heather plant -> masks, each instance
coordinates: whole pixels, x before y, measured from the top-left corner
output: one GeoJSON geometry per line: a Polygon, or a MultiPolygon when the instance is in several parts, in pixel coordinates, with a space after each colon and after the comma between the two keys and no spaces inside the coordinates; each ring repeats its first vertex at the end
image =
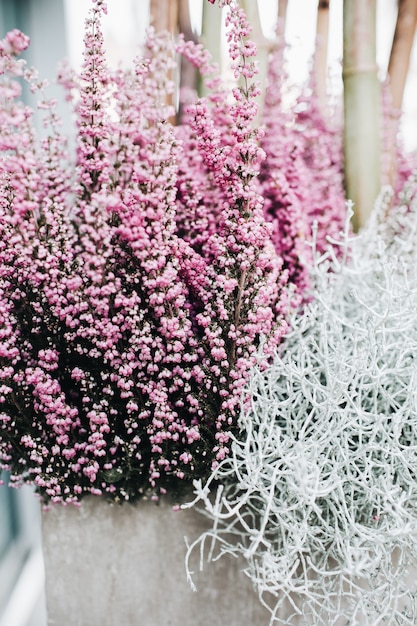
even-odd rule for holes
{"type": "MultiPolygon", "coordinates": [[[[259,92],[253,80],[256,70],[253,58],[257,54],[254,45],[247,42],[250,27],[241,8],[229,11],[225,24],[231,26],[228,37],[230,55],[236,79],[241,79],[241,86],[234,89],[234,104],[227,106],[224,97],[224,91],[217,81],[209,83],[213,90],[210,109],[208,100],[201,100],[186,110],[190,120],[191,137],[201,162],[205,166],[209,189],[208,198],[213,198],[221,208],[204,241],[190,238],[192,250],[200,249],[207,260],[205,274],[195,274],[195,255],[188,253],[188,264],[192,271],[185,276],[194,298],[197,325],[205,329],[211,351],[215,350],[220,360],[226,359],[234,365],[234,371],[228,380],[218,374],[217,363],[212,371],[225,399],[220,406],[217,421],[219,448],[218,459],[224,455],[228,437],[223,431],[223,422],[227,423],[229,410],[235,411],[240,401],[239,394],[234,393],[229,397],[225,384],[232,390],[242,389],[247,373],[247,357],[255,354],[257,328],[263,328],[263,332],[270,337],[270,349],[280,339],[285,327],[274,325],[274,320],[286,304],[285,293],[279,298],[287,279],[287,272],[281,272],[282,261],[274,252],[270,239],[270,231],[263,218],[261,197],[258,193],[255,179],[263,154],[258,145],[258,132],[251,127],[256,114],[255,99],[259,92]],[[207,291],[211,295],[207,302],[207,291]]],[[[204,72],[212,71],[200,49],[189,42],[187,48],[188,59],[192,61],[204,72]]],[[[185,154],[193,154],[193,150],[187,150],[185,154]]]]}
{"type": "Polygon", "coordinates": [[[343,181],[342,133],[335,110],[326,121],[319,111],[316,97],[309,83],[297,88],[297,94],[291,93],[296,87],[291,85],[283,64],[283,42],[279,40],[270,58],[267,87],[263,109],[263,122],[265,130],[261,145],[267,155],[262,164],[259,178],[260,192],[264,198],[264,211],[266,218],[273,226],[272,238],[277,251],[283,259],[285,267],[289,269],[290,277],[297,286],[300,297],[309,283],[308,268],[311,262],[311,249],[308,244],[314,222],[318,224],[316,247],[321,253],[327,249],[327,237],[337,236],[344,224],[345,208],[343,181]]]}
{"type": "MultiPolygon", "coordinates": [[[[2,72],[0,118],[1,155],[0,236],[0,464],[11,473],[11,483],[32,482],[45,501],[75,503],[88,493],[119,501],[181,490],[194,478],[204,478],[229,452],[229,438],[235,429],[243,390],[261,341],[271,353],[286,329],[284,318],[288,273],[274,250],[255,183],[262,157],[255,125],[255,49],[248,38],[249,26],[234,0],[227,1],[230,52],[242,84],[220,105],[214,106],[223,87],[214,79],[212,101],[202,100],[190,106],[182,129],[173,129],[169,94],[173,91],[174,46],[169,36],[150,33],[144,54],[130,71],[110,70],[106,64],[100,20],[107,7],[102,0],[94,0],[86,25],[84,63],[80,75],[62,72],[61,80],[73,105],[76,124],[76,162],[68,154],[53,102],[46,99],[43,85],[17,56],[29,43],[20,32],[9,33],[0,46],[2,72]],[[45,115],[45,139],[38,140],[33,127],[32,112],[20,102],[19,78],[26,79],[39,95],[39,105],[45,115]],[[197,213],[184,221],[185,209],[199,208],[207,223],[215,223],[200,242],[193,234],[202,230],[197,213]],[[196,147],[188,154],[191,140],[196,147]]],[[[201,60],[204,56],[201,48],[186,53],[201,60]]]]}
{"type": "Polygon", "coordinates": [[[332,108],[329,104],[326,118],[320,110],[317,97],[314,92],[314,85],[310,79],[297,98],[295,126],[298,132],[303,138],[303,160],[310,177],[303,182],[310,191],[306,205],[307,220],[311,231],[313,225],[317,223],[316,247],[319,252],[325,252],[328,244],[328,238],[337,237],[344,227],[345,215],[345,203],[343,149],[343,137],[341,117],[337,101],[332,108]]]}
{"type": "Polygon", "coordinates": [[[292,110],[286,109],[283,104],[284,89],[287,82],[283,69],[281,49],[278,45],[270,60],[268,76],[268,82],[263,109],[263,120],[265,127],[265,134],[262,140],[262,146],[268,156],[262,164],[259,179],[261,192],[264,198],[264,214],[272,226],[272,241],[282,257],[286,267],[290,268],[292,280],[303,289],[308,285],[307,265],[310,254],[306,242],[310,233],[306,212],[309,190],[304,182],[310,178],[303,157],[303,136],[294,128],[294,116],[292,110]]]}
{"type": "Polygon", "coordinates": [[[417,617],[415,572],[417,564],[415,541],[417,530],[415,467],[417,462],[416,365],[417,328],[415,312],[417,306],[415,237],[417,224],[416,181],[411,179],[387,220],[387,209],[392,200],[392,191],[383,196],[367,230],[358,237],[335,239],[325,254],[313,253],[312,298],[302,314],[291,319],[291,330],[278,348],[273,364],[266,368],[259,365],[253,369],[249,385],[252,404],[241,411],[239,435],[233,437],[231,455],[217,467],[206,484],[196,481],[194,506],[200,503],[214,526],[189,547],[189,554],[197,547],[212,560],[227,554],[244,558],[245,569],[271,613],[271,624],[328,626],[348,623],[357,626],[381,624],[414,624],[417,617]]]}

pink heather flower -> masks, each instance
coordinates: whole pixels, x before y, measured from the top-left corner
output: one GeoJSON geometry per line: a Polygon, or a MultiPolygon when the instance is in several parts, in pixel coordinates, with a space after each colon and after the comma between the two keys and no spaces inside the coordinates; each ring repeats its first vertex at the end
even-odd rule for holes
{"type": "MultiPolygon", "coordinates": [[[[287,304],[283,290],[288,274],[281,272],[282,260],[274,251],[270,238],[270,231],[263,217],[262,199],[257,192],[255,179],[264,155],[258,144],[258,133],[253,124],[256,113],[255,97],[258,93],[256,85],[250,81],[257,71],[252,59],[257,51],[246,39],[250,29],[243,12],[231,1],[227,20],[230,51],[236,73],[242,78],[242,86],[234,91],[234,101],[229,104],[226,99],[216,98],[222,87],[216,82],[213,98],[189,106],[187,112],[191,133],[182,136],[189,148],[185,153],[196,173],[191,184],[181,180],[179,191],[179,209],[177,226],[190,245],[181,247],[183,274],[192,295],[192,309],[204,354],[203,366],[209,373],[206,384],[207,395],[219,399],[212,407],[211,428],[214,434],[216,459],[222,459],[228,452],[229,431],[234,427],[243,390],[260,341],[265,337],[267,349],[272,351],[286,329],[282,316],[287,304]],[[194,225],[194,231],[185,232],[187,223],[194,225]],[[210,206],[216,207],[215,220],[210,206]]],[[[180,49],[203,73],[210,76],[212,69],[201,49],[189,43],[180,49]]],[[[182,167],[184,172],[188,172],[187,161],[182,167]]]]}
{"type": "Polygon", "coordinates": [[[341,133],[339,127],[333,128],[323,120],[318,111],[314,96],[308,86],[300,93],[294,106],[290,110],[284,106],[282,95],[287,86],[287,79],[283,70],[281,46],[277,46],[270,60],[268,85],[263,112],[265,132],[260,144],[267,155],[261,166],[259,191],[265,199],[264,206],[265,217],[272,223],[272,238],[276,251],[282,257],[291,281],[297,288],[294,302],[297,303],[309,284],[308,268],[311,262],[312,224],[317,223],[317,249],[321,252],[327,249],[327,237],[333,237],[341,231],[345,218],[345,200],[344,196],[341,133]]]}
{"type": "Polygon", "coordinates": [[[2,41],[0,49],[8,54],[13,55],[17,55],[27,49],[30,43],[30,38],[17,29],[15,29],[9,32],[8,32],[4,40],[2,41]]]}
{"type": "Polygon", "coordinates": [[[202,47],[180,41],[177,48],[205,74],[211,92],[208,98],[190,104],[181,126],[175,130],[169,121],[174,113],[168,97],[173,93],[174,47],[169,37],[150,32],[146,49],[132,71],[110,71],[106,65],[100,22],[106,4],[96,0],[86,23],[84,64],[80,76],[63,72],[61,78],[74,104],[77,136],[75,165],[68,155],[53,102],[46,98],[43,84],[2,43],[0,61],[3,76],[0,95],[0,466],[10,469],[13,482],[32,481],[44,498],[56,502],[76,502],[89,492],[118,500],[133,500],[150,491],[154,497],[179,483],[206,476],[212,465],[229,453],[230,432],[236,431],[239,409],[249,372],[260,346],[271,354],[286,330],[287,282],[292,269],[274,249],[257,178],[265,155],[254,121],[256,115],[255,46],[248,40],[249,26],[238,5],[230,0],[227,20],[229,46],[239,84],[230,99],[202,47]],[[20,90],[16,78],[24,75],[38,95],[49,134],[38,142],[32,126],[32,112],[19,102],[20,90]]]}
{"type": "Polygon", "coordinates": [[[296,109],[296,127],[304,138],[303,160],[311,175],[310,190],[306,205],[310,232],[315,221],[318,227],[316,244],[319,252],[324,252],[328,247],[328,238],[338,237],[345,227],[346,201],[344,190],[343,155],[343,136],[340,116],[336,107],[333,112],[333,116],[326,121],[320,112],[314,92],[307,83],[305,90],[301,92],[296,109]]]}

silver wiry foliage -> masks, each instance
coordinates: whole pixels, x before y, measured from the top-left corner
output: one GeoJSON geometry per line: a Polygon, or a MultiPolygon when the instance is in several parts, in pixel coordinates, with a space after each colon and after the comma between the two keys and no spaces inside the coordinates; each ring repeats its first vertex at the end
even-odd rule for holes
{"type": "Polygon", "coordinates": [[[207,484],[195,483],[196,498],[190,506],[204,505],[204,513],[213,521],[213,527],[189,547],[189,554],[199,547],[202,558],[216,559],[226,553],[245,558],[245,573],[252,579],[262,601],[271,608],[271,624],[329,626],[415,625],[417,621],[417,197],[417,183],[411,180],[399,206],[389,210],[389,193],[382,198],[367,230],[354,239],[345,233],[340,242],[330,242],[328,254],[316,259],[313,272],[315,284],[313,298],[302,314],[293,317],[292,330],[272,364],[261,364],[253,371],[250,384],[251,408],[242,410],[240,435],[234,438],[232,455],[215,470],[207,484]]]}

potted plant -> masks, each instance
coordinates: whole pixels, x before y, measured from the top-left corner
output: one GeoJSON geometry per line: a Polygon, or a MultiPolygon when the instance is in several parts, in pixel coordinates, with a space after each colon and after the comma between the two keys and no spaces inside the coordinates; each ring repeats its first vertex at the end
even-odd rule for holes
{"type": "Polygon", "coordinates": [[[265,108],[266,136],[256,126],[256,54],[246,18],[234,0],[226,0],[229,51],[237,83],[230,94],[202,46],[150,32],[144,53],[130,70],[111,70],[106,66],[100,23],[106,4],[95,0],[86,24],[84,66],[79,76],[65,69],[59,77],[74,108],[77,156],[73,160],[44,86],[18,57],[30,42],[22,33],[13,30],[0,44],[1,85],[0,92],[0,468],[9,470],[12,484],[32,483],[45,505],[43,520],[49,620],[67,624],[207,624],[209,620],[242,626],[272,622],[326,625],[345,619],[358,625],[415,621],[414,591],[406,569],[415,565],[414,469],[416,460],[413,341],[415,326],[414,181],[388,221],[376,221],[358,238],[350,238],[349,225],[340,241],[341,168],[324,130],[302,109],[296,120],[273,116],[280,97],[271,81],[265,108]],[[210,91],[206,99],[184,98],[182,123],[173,126],[173,72],[177,53],[198,67],[210,91]],[[38,94],[47,132],[37,139],[30,110],[19,101],[21,78],[38,94]],[[314,234],[313,254],[303,256],[312,217],[326,221],[326,228],[314,234]],[[186,565],[199,593],[193,594],[184,574],[185,534],[189,545],[186,565]],[[214,567],[192,574],[201,566],[208,539],[214,567]],[[331,164],[334,202],[330,203],[323,161],[331,164]],[[320,151],[329,161],[314,154],[320,127],[320,151]],[[231,568],[223,553],[238,557],[231,568]],[[311,199],[307,219],[301,209],[311,199]],[[252,584],[262,600],[254,603],[252,584]],[[192,562],[198,545],[202,557],[192,562]],[[243,567],[250,577],[236,577],[243,567]]]}
{"type": "MultiPolygon", "coordinates": [[[[94,0],[86,25],[84,65],[78,76],[64,69],[59,77],[74,108],[76,128],[76,159],[71,159],[53,101],[47,99],[45,86],[18,56],[30,44],[26,35],[14,30],[1,42],[0,211],[0,467],[10,473],[10,484],[32,483],[48,509],[43,514],[49,620],[61,623],[150,623],[204,623],[215,599],[220,621],[242,624],[242,609],[218,599],[222,586],[235,583],[226,571],[193,606],[185,579],[181,590],[183,535],[196,530],[192,516],[188,532],[177,519],[190,519],[187,513],[172,511],[196,479],[205,479],[215,465],[228,455],[231,434],[236,429],[241,397],[260,342],[272,353],[286,330],[288,272],[272,244],[255,178],[263,155],[253,121],[256,112],[255,49],[248,38],[249,26],[234,0],[228,1],[229,44],[235,75],[241,82],[229,99],[201,46],[180,40],[175,48],[169,36],[150,34],[144,54],[131,71],[111,70],[106,66],[100,20],[107,7],[102,0],[94,0]],[[170,77],[177,51],[196,64],[211,83],[212,97],[192,104],[182,125],[175,129],[169,121],[173,111],[166,98],[174,88],[170,77]],[[22,79],[39,95],[39,107],[44,113],[45,134],[38,140],[32,121],[32,111],[20,101],[22,79]],[[165,577],[173,612],[153,593],[165,577]],[[98,594],[114,594],[111,603],[97,600],[98,594]],[[142,501],[138,507],[115,505],[142,501]],[[169,558],[166,545],[173,547],[174,556],[169,558]],[[124,553],[130,565],[118,563],[124,553]],[[160,528],[152,541],[150,528],[160,528]],[[159,521],[145,521],[154,514],[159,521]]],[[[249,624],[260,620],[257,608],[244,608],[249,624]]],[[[246,603],[246,589],[233,593],[246,603]]]]}
{"type": "Polygon", "coordinates": [[[190,556],[197,547],[213,560],[227,554],[246,559],[246,573],[257,588],[261,601],[271,609],[270,623],[323,626],[346,623],[354,625],[411,624],[416,622],[417,606],[415,537],[417,526],[415,469],[417,465],[416,347],[417,343],[416,305],[416,180],[412,177],[393,207],[391,191],[384,193],[368,227],[358,236],[335,239],[326,254],[314,254],[311,302],[290,321],[291,331],[277,350],[274,362],[265,368],[261,361],[252,371],[250,384],[251,404],[241,411],[239,435],[233,437],[230,456],[220,463],[206,483],[195,482],[196,497],[192,505],[200,504],[214,525],[189,548],[190,556]]]}

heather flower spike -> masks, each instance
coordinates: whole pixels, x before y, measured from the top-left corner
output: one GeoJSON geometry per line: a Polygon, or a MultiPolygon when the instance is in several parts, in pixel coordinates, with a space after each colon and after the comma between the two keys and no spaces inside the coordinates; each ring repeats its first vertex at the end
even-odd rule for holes
{"type": "Polygon", "coordinates": [[[268,157],[262,162],[259,180],[260,192],[264,199],[264,214],[272,226],[272,240],[289,273],[291,282],[297,287],[294,304],[301,300],[309,284],[309,270],[312,261],[310,244],[313,224],[317,223],[316,245],[322,254],[326,252],[329,238],[336,237],[343,228],[345,216],[345,202],[343,182],[342,130],[336,122],[337,116],[333,115],[333,120],[324,120],[319,111],[315,94],[310,84],[304,86],[290,107],[284,103],[290,89],[294,90],[285,71],[282,47],[286,44],[281,36],[271,55],[268,70],[268,85],[265,95],[262,120],[266,130],[260,144],[268,157]]]}
{"type": "MultiPolygon", "coordinates": [[[[201,334],[206,357],[204,364],[210,373],[209,380],[219,398],[213,417],[216,429],[217,459],[223,458],[228,452],[229,430],[233,428],[249,368],[254,362],[257,347],[262,337],[266,337],[268,349],[273,350],[287,328],[282,317],[288,303],[283,291],[288,275],[281,271],[282,261],[273,250],[269,229],[263,217],[262,200],[258,193],[255,178],[264,155],[258,144],[258,131],[253,125],[257,110],[255,99],[259,92],[253,80],[257,72],[254,60],[256,49],[248,39],[250,27],[243,12],[235,2],[230,2],[226,19],[229,52],[237,79],[241,80],[241,86],[234,89],[234,100],[225,111],[224,101],[201,100],[187,108],[194,150],[189,152],[192,165],[196,162],[206,170],[204,179],[205,193],[201,195],[201,203],[206,196],[210,203],[214,197],[219,208],[216,224],[212,224],[212,233],[203,240],[189,241],[194,248],[183,253],[189,258],[186,268],[195,267],[195,249],[202,251],[208,262],[203,270],[197,273],[187,269],[184,274],[194,298],[195,321],[201,334]]],[[[191,55],[188,43],[188,58],[206,72],[211,68],[196,47],[191,55]]],[[[221,88],[216,84],[216,93],[221,88]]]]}

